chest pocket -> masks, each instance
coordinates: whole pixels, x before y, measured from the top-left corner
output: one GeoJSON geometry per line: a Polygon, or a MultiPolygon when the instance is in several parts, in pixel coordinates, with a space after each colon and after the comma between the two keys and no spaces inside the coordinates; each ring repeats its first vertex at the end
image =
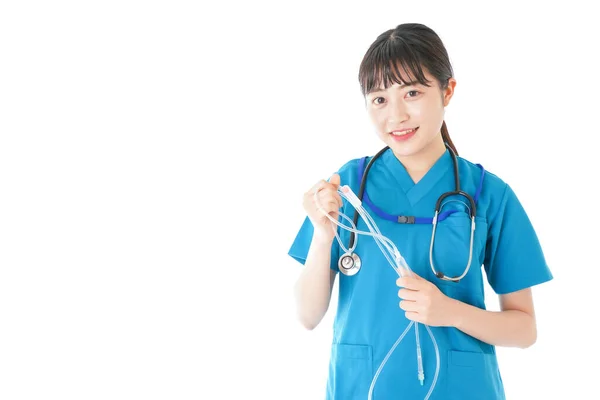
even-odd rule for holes
{"type": "MultiPolygon", "coordinates": [[[[468,213],[460,211],[452,214],[437,224],[432,251],[432,261],[436,271],[440,272],[449,277],[460,277],[470,263],[469,269],[466,275],[458,283],[443,281],[442,286],[454,287],[458,285],[462,287],[468,287],[472,290],[474,285],[479,288],[482,284],[482,277],[481,268],[485,254],[485,248],[488,228],[486,219],[479,217],[475,217],[475,230],[473,236],[473,243],[471,251],[471,219],[468,213]]],[[[451,297],[457,297],[454,292],[451,297]]],[[[429,246],[431,241],[430,237],[429,246]]]]}

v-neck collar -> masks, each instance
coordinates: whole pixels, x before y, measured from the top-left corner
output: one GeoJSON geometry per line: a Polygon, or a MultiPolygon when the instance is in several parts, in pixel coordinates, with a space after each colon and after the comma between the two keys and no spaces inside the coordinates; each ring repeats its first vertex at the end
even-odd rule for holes
{"type": "Polygon", "coordinates": [[[452,158],[448,149],[441,156],[419,181],[415,184],[404,166],[394,154],[392,150],[388,149],[382,156],[382,160],[387,168],[391,171],[398,184],[405,194],[413,207],[420,199],[428,193],[452,166],[452,158]]]}

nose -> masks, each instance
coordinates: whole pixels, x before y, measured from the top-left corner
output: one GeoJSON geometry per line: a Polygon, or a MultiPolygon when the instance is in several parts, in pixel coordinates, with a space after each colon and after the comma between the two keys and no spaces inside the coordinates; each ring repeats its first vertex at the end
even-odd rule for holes
{"type": "Polygon", "coordinates": [[[392,127],[400,125],[409,119],[409,115],[406,106],[400,101],[392,101],[389,108],[388,123],[390,127],[392,127]]]}

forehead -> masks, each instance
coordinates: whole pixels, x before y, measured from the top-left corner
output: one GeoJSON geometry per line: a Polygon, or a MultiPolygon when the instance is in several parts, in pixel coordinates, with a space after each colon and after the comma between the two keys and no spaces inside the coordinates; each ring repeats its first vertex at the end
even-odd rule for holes
{"type": "Polygon", "coordinates": [[[368,93],[370,94],[374,94],[381,93],[387,91],[401,89],[407,87],[424,87],[424,85],[422,85],[418,82],[414,81],[408,81],[410,82],[406,82],[398,83],[394,82],[390,85],[386,87],[383,86],[385,85],[379,85],[378,87],[372,88],[374,89],[368,93]]]}
{"type": "Polygon", "coordinates": [[[369,89],[367,93],[373,93],[391,88],[401,88],[407,86],[416,86],[429,87],[435,79],[426,68],[420,65],[411,65],[409,66],[405,63],[398,61],[398,62],[379,65],[374,67],[369,75],[367,85],[369,89]]]}

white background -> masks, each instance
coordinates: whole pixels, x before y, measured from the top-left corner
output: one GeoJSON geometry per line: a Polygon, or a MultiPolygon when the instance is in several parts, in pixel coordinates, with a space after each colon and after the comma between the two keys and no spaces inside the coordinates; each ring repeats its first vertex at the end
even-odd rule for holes
{"type": "MultiPolygon", "coordinates": [[[[0,17],[0,399],[322,399],[324,392],[335,303],[315,331],[305,331],[295,319],[292,287],[302,268],[286,254],[304,216],[301,204],[302,193],[318,180],[326,178],[350,158],[374,154],[381,146],[367,120],[357,80],[358,66],[368,46],[382,32],[404,22],[423,22],[438,32],[447,46],[459,85],[445,116],[451,136],[463,157],[483,165],[512,185],[533,220],[555,280],[534,289],[539,335],[537,343],[527,350],[497,349],[508,399],[594,396],[598,369],[596,289],[598,269],[598,120],[599,64],[597,54],[598,24],[583,0],[557,4],[503,1],[494,5],[414,2],[312,3],[220,2],[219,6],[177,1],[34,2],[2,2],[0,17]]],[[[497,299],[488,296],[489,308],[497,309],[497,299]]]]}

